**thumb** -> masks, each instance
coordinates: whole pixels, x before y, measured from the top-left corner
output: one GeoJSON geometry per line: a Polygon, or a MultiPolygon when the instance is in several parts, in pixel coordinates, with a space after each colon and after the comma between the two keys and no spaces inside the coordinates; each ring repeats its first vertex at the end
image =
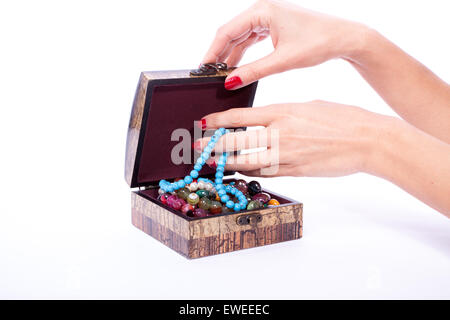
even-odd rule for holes
{"type": "Polygon", "coordinates": [[[275,51],[268,55],[252,63],[239,67],[232,72],[226,79],[224,85],[227,90],[231,90],[238,89],[269,75],[277,73],[283,71],[282,66],[282,60],[279,59],[277,54],[275,51]]]}

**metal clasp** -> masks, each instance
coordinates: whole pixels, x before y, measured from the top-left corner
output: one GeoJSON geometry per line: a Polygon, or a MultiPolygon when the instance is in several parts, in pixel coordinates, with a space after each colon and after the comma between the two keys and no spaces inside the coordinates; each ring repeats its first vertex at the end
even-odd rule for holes
{"type": "Polygon", "coordinates": [[[226,63],[218,62],[220,63],[208,63],[200,65],[201,66],[197,69],[193,70],[190,71],[190,75],[193,76],[200,76],[213,75],[217,74],[220,70],[227,70],[227,68],[228,68],[226,63]]]}
{"type": "Polygon", "coordinates": [[[247,225],[249,224],[254,226],[258,223],[262,221],[262,215],[260,214],[248,214],[246,215],[240,215],[237,219],[237,221],[236,221],[238,225],[247,225]]]}

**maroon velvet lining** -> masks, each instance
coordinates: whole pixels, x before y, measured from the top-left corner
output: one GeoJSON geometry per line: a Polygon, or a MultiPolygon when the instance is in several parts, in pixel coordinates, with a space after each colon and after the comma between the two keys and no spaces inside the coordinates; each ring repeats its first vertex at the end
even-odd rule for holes
{"type": "MultiPolygon", "coordinates": [[[[168,179],[186,176],[193,168],[192,160],[194,155],[191,151],[191,164],[174,164],[171,160],[171,150],[181,141],[171,141],[172,132],[178,128],[185,128],[190,132],[191,138],[189,145],[191,147],[194,137],[194,121],[200,120],[203,116],[215,112],[224,111],[231,108],[251,106],[254,96],[254,85],[231,91],[225,90],[223,81],[216,81],[208,83],[186,83],[154,86],[147,119],[145,135],[143,142],[137,178],[137,182],[141,185],[147,183],[155,182],[161,179],[168,179]]],[[[213,174],[214,170],[205,165],[199,175],[213,174]]]]}

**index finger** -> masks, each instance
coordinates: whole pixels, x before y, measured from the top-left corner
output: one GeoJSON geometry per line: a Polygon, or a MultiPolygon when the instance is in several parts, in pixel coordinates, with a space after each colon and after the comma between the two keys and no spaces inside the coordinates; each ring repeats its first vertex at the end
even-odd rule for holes
{"type": "Polygon", "coordinates": [[[230,109],[226,111],[214,113],[208,115],[202,118],[202,123],[205,123],[203,130],[211,129],[215,129],[223,127],[226,128],[235,128],[251,126],[268,126],[272,121],[276,113],[271,110],[271,105],[270,107],[248,108],[238,108],[230,109]]]}
{"type": "Polygon", "coordinates": [[[254,22],[254,15],[252,12],[253,10],[248,9],[234,18],[229,22],[218,29],[215,38],[212,43],[204,58],[203,57],[202,63],[211,63],[222,62],[218,60],[225,57],[221,57],[226,50],[231,44],[234,41],[250,33],[255,27],[254,22]]]}

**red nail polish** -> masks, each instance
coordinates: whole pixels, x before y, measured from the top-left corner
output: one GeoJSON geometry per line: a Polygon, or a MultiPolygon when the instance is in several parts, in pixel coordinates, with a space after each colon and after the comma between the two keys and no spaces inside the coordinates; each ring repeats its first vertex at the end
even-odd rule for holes
{"type": "Polygon", "coordinates": [[[240,85],[242,85],[242,81],[239,76],[235,76],[228,78],[225,82],[224,87],[225,85],[225,89],[230,90],[240,85]]]}
{"type": "Polygon", "coordinates": [[[202,118],[204,119],[201,119],[201,129],[204,130],[206,129],[206,119],[202,118]]]}

